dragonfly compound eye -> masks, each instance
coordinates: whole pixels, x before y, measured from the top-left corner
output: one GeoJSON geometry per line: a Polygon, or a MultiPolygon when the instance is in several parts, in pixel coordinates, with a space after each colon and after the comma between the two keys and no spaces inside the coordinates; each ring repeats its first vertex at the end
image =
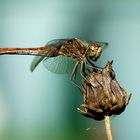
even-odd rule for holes
{"type": "Polygon", "coordinates": [[[92,45],[91,45],[88,52],[88,56],[92,59],[96,60],[100,57],[102,52],[102,48],[101,47],[94,44],[92,45]]]}

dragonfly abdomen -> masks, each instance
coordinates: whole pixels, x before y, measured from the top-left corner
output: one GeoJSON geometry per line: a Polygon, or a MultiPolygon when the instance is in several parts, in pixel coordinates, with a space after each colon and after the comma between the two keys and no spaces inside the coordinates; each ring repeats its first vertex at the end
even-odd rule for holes
{"type": "Polygon", "coordinates": [[[29,49],[23,48],[0,48],[0,55],[7,54],[15,54],[24,55],[28,54],[27,55],[31,54],[35,54],[38,53],[34,50],[27,48],[29,49]]]}
{"type": "Polygon", "coordinates": [[[0,55],[9,54],[25,55],[35,55],[39,56],[46,55],[49,53],[51,52],[49,51],[53,51],[50,49],[53,49],[47,46],[44,47],[32,48],[0,48],[0,55]]]}

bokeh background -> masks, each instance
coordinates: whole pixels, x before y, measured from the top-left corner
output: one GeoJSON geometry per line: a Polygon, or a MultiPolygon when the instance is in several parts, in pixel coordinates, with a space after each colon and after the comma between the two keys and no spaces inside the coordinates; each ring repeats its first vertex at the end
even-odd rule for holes
{"type": "MultiPolygon", "coordinates": [[[[140,13],[140,0],[105,0],[38,0],[34,1],[20,0],[0,0],[0,47],[35,47],[43,45],[47,43],[47,41],[58,38],[63,38],[78,37],[90,40],[103,41],[109,42],[109,47],[105,50],[103,55],[97,63],[99,66],[103,66],[108,60],[114,60],[113,66],[116,72],[117,78],[121,85],[125,88],[128,93],[133,93],[130,103],[123,114],[111,118],[111,122],[114,140],[136,140],[140,139],[139,127],[140,123],[140,73],[140,13]]],[[[70,75],[58,75],[47,71],[41,63],[33,73],[30,72],[30,67],[33,57],[31,56],[10,56],[0,56],[0,140],[84,140],[106,140],[104,121],[99,122],[85,118],[75,110],[82,104],[82,97],[79,91],[71,84],[69,79],[70,75]]]]}

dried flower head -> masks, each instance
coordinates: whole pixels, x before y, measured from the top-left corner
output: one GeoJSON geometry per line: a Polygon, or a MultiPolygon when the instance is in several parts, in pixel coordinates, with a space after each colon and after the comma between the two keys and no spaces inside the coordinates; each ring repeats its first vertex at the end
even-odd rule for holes
{"type": "Polygon", "coordinates": [[[112,63],[114,61],[108,62],[101,72],[101,70],[93,69],[93,71],[87,76],[87,80],[84,80],[83,83],[83,92],[84,104],[81,105],[78,109],[82,115],[86,116],[87,117],[93,118],[96,120],[100,120],[104,119],[105,116],[118,115],[122,113],[125,109],[126,106],[128,105],[131,95],[132,94],[128,95],[127,94],[124,89],[120,86],[115,77],[115,73],[113,69],[112,68],[112,63]]]}

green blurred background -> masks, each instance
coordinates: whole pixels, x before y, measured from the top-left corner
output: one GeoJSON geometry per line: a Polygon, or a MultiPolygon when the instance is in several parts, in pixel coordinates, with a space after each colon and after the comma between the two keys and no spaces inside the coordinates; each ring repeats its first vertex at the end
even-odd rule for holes
{"type": "MultiPolygon", "coordinates": [[[[0,0],[0,47],[35,47],[43,45],[47,43],[47,41],[58,38],[63,38],[78,37],[90,40],[103,41],[109,42],[109,47],[105,50],[103,55],[96,65],[103,66],[107,60],[114,60],[113,66],[116,72],[118,80],[128,93],[133,93],[133,95],[129,105],[126,109],[124,113],[119,116],[111,118],[114,140],[136,140],[140,139],[139,127],[140,123],[140,85],[139,87],[140,79],[140,66],[139,62],[140,56],[140,2],[139,0],[77,0],[40,0],[36,1],[18,0],[0,0]]],[[[75,110],[82,104],[82,97],[79,91],[71,84],[69,79],[70,75],[60,75],[54,74],[48,71],[40,64],[32,74],[29,69],[33,58],[32,56],[10,56],[0,56],[0,140],[84,140],[104,140],[106,139],[104,123],[85,118],[75,110]]]]}

